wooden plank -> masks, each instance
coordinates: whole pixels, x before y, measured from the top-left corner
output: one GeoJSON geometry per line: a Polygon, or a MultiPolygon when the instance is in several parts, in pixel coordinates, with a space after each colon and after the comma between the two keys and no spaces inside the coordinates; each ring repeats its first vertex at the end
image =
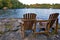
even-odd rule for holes
{"type": "Polygon", "coordinates": [[[57,35],[58,31],[58,18],[56,21],[56,25],[55,32],[57,35]]]}

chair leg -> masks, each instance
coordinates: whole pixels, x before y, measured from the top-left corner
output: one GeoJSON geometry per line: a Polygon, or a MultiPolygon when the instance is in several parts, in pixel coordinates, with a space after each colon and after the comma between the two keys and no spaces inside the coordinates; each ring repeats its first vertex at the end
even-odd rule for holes
{"type": "Polygon", "coordinates": [[[47,30],[46,29],[47,33],[46,31],[47,37],[49,37],[49,31],[47,30]]]}
{"type": "Polygon", "coordinates": [[[55,34],[59,33],[57,31],[57,27],[55,30],[55,34]]]}
{"type": "Polygon", "coordinates": [[[33,33],[33,37],[36,37],[36,33],[33,33]]]}
{"type": "Polygon", "coordinates": [[[59,33],[58,32],[58,20],[57,18],[56,23],[55,34],[59,33]]]}
{"type": "Polygon", "coordinates": [[[49,31],[47,35],[49,38],[49,31]]]}
{"type": "Polygon", "coordinates": [[[25,32],[23,30],[21,31],[22,39],[26,38],[25,37],[25,32]]]}
{"type": "Polygon", "coordinates": [[[33,32],[33,36],[36,37],[36,34],[34,29],[33,32]]]}
{"type": "Polygon", "coordinates": [[[25,38],[25,32],[23,30],[23,38],[25,38]]]}

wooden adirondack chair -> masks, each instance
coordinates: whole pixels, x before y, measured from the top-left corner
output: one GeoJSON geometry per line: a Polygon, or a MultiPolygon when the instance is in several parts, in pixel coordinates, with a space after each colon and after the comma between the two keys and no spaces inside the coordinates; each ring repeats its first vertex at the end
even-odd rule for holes
{"type": "Polygon", "coordinates": [[[23,20],[22,21],[24,22],[21,29],[22,29],[23,33],[23,39],[25,36],[25,31],[28,30],[32,30],[33,32],[33,28],[34,20],[31,19],[36,19],[36,14],[32,13],[27,13],[29,14],[24,14],[23,16],[23,20]]]}
{"type": "MultiPolygon", "coordinates": [[[[46,25],[44,26],[44,31],[43,32],[36,32],[36,27],[35,27],[35,31],[34,32],[35,34],[38,34],[38,33],[45,33],[45,34],[48,34],[49,37],[49,33],[51,33],[49,32],[50,31],[50,29],[53,26],[54,23],[57,23],[55,24],[57,26],[54,28],[55,29],[55,33],[57,33],[57,29],[58,29],[58,15],[59,15],[59,13],[53,13],[53,14],[50,14],[49,19],[48,20],[39,20],[39,21],[36,21],[42,23],[42,22],[47,22],[46,25]]],[[[42,25],[44,25],[42,24],[42,25]]],[[[43,26],[42,27],[43,27],[43,26]]]]}

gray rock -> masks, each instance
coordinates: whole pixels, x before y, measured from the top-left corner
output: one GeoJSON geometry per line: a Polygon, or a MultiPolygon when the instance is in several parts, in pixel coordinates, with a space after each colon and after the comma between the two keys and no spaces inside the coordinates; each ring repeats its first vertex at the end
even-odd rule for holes
{"type": "Polygon", "coordinates": [[[17,26],[15,27],[14,27],[10,30],[15,31],[16,31],[20,29],[21,28],[17,26]]]}
{"type": "Polygon", "coordinates": [[[5,28],[5,32],[7,32],[11,30],[9,28],[5,28]]]}
{"type": "Polygon", "coordinates": [[[17,22],[13,22],[15,23],[11,26],[14,26],[9,30],[15,31],[20,29],[20,25],[19,27],[20,24],[17,22]]]}
{"type": "Polygon", "coordinates": [[[47,40],[47,37],[45,35],[41,34],[42,35],[38,35],[37,38],[38,39],[43,40],[47,40]]]}
{"type": "Polygon", "coordinates": [[[1,40],[22,40],[21,36],[20,38],[20,33],[18,32],[7,32],[6,34],[2,36],[1,40]]]}
{"type": "Polygon", "coordinates": [[[0,32],[5,32],[5,26],[4,25],[0,25],[0,32]]]}

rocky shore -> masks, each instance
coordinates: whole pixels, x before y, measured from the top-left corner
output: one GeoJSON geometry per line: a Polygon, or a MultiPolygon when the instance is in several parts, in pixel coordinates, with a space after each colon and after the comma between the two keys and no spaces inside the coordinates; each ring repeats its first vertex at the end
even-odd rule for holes
{"type": "MultiPolygon", "coordinates": [[[[28,36],[27,35],[25,39],[22,39],[22,36],[20,28],[21,28],[20,23],[20,21],[18,21],[22,19],[0,19],[0,40],[60,40],[60,29],[58,29],[58,34],[56,35],[57,34],[52,35],[54,34],[50,34],[50,36],[48,38],[47,36],[43,34],[39,34],[35,37],[34,37],[33,33],[29,33],[28,36]]],[[[26,32],[26,34],[27,34],[27,33],[26,32]]]]}

